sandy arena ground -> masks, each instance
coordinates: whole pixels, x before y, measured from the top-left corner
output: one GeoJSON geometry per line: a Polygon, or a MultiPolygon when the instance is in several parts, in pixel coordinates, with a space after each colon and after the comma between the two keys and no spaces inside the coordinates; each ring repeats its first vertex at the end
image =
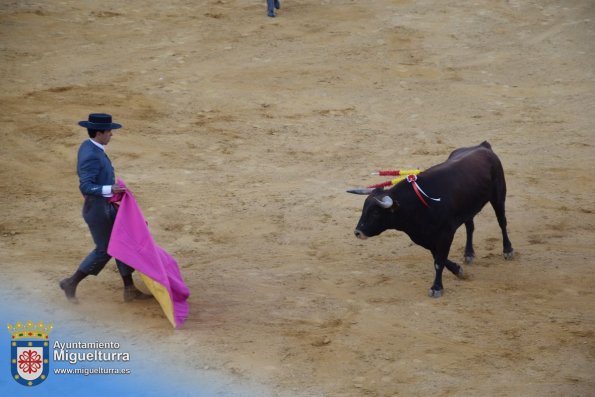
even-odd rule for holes
{"type": "MultiPolygon", "coordinates": [[[[267,388],[282,396],[595,396],[594,194],[595,170],[595,2],[588,0],[499,1],[373,0],[283,0],[277,19],[265,17],[265,1],[232,0],[108,1],[100,2],[11,0],[0,3],[0,207],[0,256],[5,300],[24,296],[24,292],[55,303],[56,313],[68,312],[80,321],[105,328],[108,333],[138,334],[138,343],[151,343],[163,357],[183,356],[187,365],[267,388]],[[361,242],[352,235],[364,198],[344,193],[346,189],[385,180],[368,173],[381,168],[428,167],[444,160],[453,148],[478,144],[487,139],[504,163],[508,186],[507,212],[510,236],[517,254],[513,261],[503,260],[500,233],[491,206],[476,218],[476,262],[464,268],[470,279],[460,280],[445,272],[445,294],[440,300],[426,297],[434,275],[430,254],[395,231],[361,242]],[[69,305],[56,283],[72,272],[91,247],[87,228],[80,215],[81,201],[75,169],[76,150],[87,133],[75,123],[98,111],[109,112],[123,125],[107,148],[118,174],[138,197],[157,241],[177,258],[191,292],[191,313],[183,329],[173,332],[155,302],[122,303],[121,283],[112,263],[99,277],[86,280],[79,286],[80,305],[69,305]]],[[[455,238],[450,257],[462,261],[463,230],[455,238]]]]}

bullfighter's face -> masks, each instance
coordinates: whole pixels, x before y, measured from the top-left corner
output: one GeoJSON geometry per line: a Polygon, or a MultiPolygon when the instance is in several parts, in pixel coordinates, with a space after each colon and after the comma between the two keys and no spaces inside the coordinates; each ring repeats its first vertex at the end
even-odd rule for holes
{"type": "Polygon", "coordinates": [[[106,145],[110,142],[112,135],[112,131],[110,130],[107,130],[103,131],[98,131],[95,138],[95,141],[105,146],[106,145]]]}

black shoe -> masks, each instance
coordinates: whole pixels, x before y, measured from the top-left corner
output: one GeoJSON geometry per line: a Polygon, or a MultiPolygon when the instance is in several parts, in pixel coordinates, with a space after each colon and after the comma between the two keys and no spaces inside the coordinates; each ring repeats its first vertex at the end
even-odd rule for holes
{"type": "Polygon", "coordinates": [[[73,283],[70,278],[62,279],[59,283],[60,288],[65,292],[66,297],[70,302],[74,303],[78,303],[78,300],[75,295],[76,291],[76,284],[73,283]]]}
{"type": "Polygon", "coordinates": [[[133,285],[124,288],[124,302],[128,302],[132,301],[136,299],[143,300],[151,298],[153,296],[144,293],[139,290],[133,285]]]}
{"type": "Polygon", "coordinates": [[[274,6],[277,10],[280,9],[280,1],[278,0],[274,0],[274,6]]]}

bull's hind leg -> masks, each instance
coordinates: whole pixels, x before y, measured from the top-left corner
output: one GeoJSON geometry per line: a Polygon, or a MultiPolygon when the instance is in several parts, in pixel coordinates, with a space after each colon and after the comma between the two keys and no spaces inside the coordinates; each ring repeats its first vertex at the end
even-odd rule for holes
{"type": "Polygon", "coordinates": [[[473,245],[473,241],[474,223],[473,218],[466,222],[465,221],[466,235],[466,242],[464,254],[464,261],[466,264],[470,264],[474,261],[475,255],[473,245]]]}
{"type": "Polygon", "coordinates": [[[499,225],[501,229],[503,241],[503,254],[504,258],[508,260],[512,259],[514,255],[514,251],[510,240],[507,233],[507,220],[505,214],[505,202],[504,195],[497,195],[500,196],[490,202],[494,209],[499,225]]]}

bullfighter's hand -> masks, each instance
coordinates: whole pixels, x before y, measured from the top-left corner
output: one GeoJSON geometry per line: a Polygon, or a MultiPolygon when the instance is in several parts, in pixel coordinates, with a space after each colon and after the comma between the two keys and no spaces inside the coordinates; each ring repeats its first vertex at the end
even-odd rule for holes
{"type": "Polygon", "coordinates": [[[113,184],[111,190],[112,188],[112,193],[122,193],[126,191],[126,188],[123,187],[116,184],[113,184]]]}

